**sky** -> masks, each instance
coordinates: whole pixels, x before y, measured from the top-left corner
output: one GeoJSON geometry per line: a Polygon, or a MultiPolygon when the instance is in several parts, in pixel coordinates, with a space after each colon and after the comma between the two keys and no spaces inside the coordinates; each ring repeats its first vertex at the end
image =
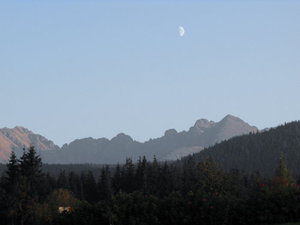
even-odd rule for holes
{"type": "Polygon", "coordinates": [[[80,0],[0,1],[0,127],[8,127],[23,126],[52,140],[59,146],[78,138],[91,137],[97,138],[104,137],[111,138],[121,132],[128,134],[136,140],[143,141],[163,135],[164,131],[172,127],[178,131],[187,130],[200,118],[218,121],[228,114],[232,114],[261,129],[300,119],[300,1],[281,0],[216,1],[166,1],[104,1],[80,0]],[[185,35],[181,37],[178,32],[179,25],[185,28],[185,35]]]}

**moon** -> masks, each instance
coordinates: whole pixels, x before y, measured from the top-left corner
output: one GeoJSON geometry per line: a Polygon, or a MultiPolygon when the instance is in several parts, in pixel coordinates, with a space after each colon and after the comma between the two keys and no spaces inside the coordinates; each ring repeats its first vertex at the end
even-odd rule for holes
{"type": "Polygon", "coordinates": [[[178,27],[179,36],[182,37],[184,36],[185,32],[184,28],[181,26],[178,27]]]}

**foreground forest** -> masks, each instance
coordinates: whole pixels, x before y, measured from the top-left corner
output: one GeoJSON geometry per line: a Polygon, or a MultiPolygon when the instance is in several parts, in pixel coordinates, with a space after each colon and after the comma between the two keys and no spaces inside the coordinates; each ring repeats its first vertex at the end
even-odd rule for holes
{"type": "Polygon", "coordinates": [[[67,173],[63,171],[57,176],[46,174],[42,171],[42,162],[32,146],[18,160],[13,153],[9,162],[6,166],[6,170],[1,179],[0,198],[0,218],[1,224],[81,224],[106,224],[125,225],[146,224],[153,225],[157,224],[168,225],[211,224],[275,224],[300,221],[300,195],[299,182],[291,175],[286,166],[283,154],[279,155],[274,176],[266,178],[257,173],[249,175],[242,174],[238,170],[224,171],[210,158],[198,163],[191,156],[181,163],[160,163],[155,160],[148,162],[145,158],[141,158],[135,165],[129,158],[123,166],[116,166],[113,170],[108,166],[102,167],[99,177],[94,177],[92,172],[84,172],[80,174],[72,172],[67,173]]]}

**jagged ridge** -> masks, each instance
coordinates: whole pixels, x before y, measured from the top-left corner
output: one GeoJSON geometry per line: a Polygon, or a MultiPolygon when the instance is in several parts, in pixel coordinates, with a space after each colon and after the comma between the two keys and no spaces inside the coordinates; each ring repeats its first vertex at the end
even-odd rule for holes
{"type": "Polygon", "coordinates": [[[234,136],[245,134],[258,131],[256,127],[251,126],[235,116],[228,115],[219,122],[215,122],[204,119],[196,121],[195,125],[187,131],[178,132],[174,129],[170,129],[165,132],[164,136],[141,143],[133,140],[131,137],[123,133],[118,135],[110,140],[104,138],[98,139],[88,138],[76,140],[68,144],[64,145],[60,151],[43,153],[43,156],[46,162],[53,163],[122,163],[128,156],[136,160],[140,156],[146,156],[149,160],[155,156],[158,160],[172,160],[180,158],[183,156],[201,151],[205,147],[211,146],[220,141],[229,139],[234,136]]]}

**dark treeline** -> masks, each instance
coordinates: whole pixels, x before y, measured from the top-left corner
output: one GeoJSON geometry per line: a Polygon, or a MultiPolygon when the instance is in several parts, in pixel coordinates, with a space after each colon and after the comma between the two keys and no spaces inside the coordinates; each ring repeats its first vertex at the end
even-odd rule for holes
{"type": "Polygon", "coordinates": [[[241,174],[238,170],[226,171],[220,169],[211,157],[197,164],[192,156],[181,163],[158,163],[155,159],[149,163],[144,157],[134,164],[129,158],[124,165],[117,166],[112,169],[108,166],[104,166],[96,178],[92,172],[75,173],[62,171],[57,177],[42,172],[42,162],[32,146],[30,149],[25,151],[22,157],[18,160],[13,153],[1,179],[0,198],[0,218],[1,224],[33,224],[59,224],[99,224],[132,225],[138,224],[151,225],[159,224],[166,225],[213,224],[267,224],[300,221],[300,191],[298,183],[292,176],[286,166],[283,155],[277,161],[276,171],[273,177],[265,178],[258,173],[249,175],[241,174]]]}
{"type": "MultiPolygon", "coordinates": [[[[43,172],[51,175],[52,176],[56,177],[60,175],[61,171],[65,171],[67,174],[72,172],[78,174],[85,173],[91,171],[95,177],[99,177],[101,173],[101,169],[106,165],[94,164],[43,164],[42,168],[43,172]]],[[[116,167],[114,165],[110,165],[111,169],[112,168],[116,167]]]]}
{"type": "MultiPolygon", "coordinates": [[[[96,164],[43,164],[42,167],[42,171],[47,174],[49,174],[52,176],[57,177],[62,172],[60,171],[65,171],[65,173],[68,173],[73,172],[77,174],[83,173],[84,172],[91,171],[95,177],[99,177],[101,173],[101,169],[106,165],[96,164]]],[[[0,176],[4,174],[6,170],[6,164],[1,164],[0,162],[0,176]]],[[[110,166],[112,169],[116,167],[115,165],[110,165],[110,166]]]]}
{"type": "Polygon", "coordinates": [[[5,172],[6,168],[6,165],[1,163],[0,164],[0,175],[1,175],[5,172]]]}

